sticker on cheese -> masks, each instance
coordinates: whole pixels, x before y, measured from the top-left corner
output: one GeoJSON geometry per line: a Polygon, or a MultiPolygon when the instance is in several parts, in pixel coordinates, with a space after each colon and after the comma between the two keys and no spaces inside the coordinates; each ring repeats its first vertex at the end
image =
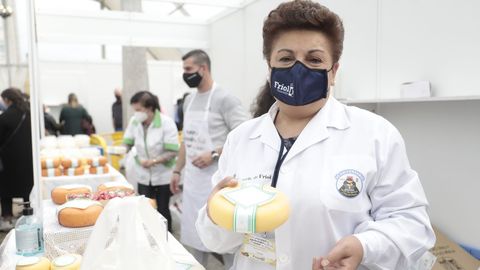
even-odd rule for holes
{"type": "Polygon", "coordinates": [[[72,194],[90,194],[92,193],[92,189],[90,186],[77,184],[72,184],[68,185],[58,186],[51,191],[51,195],[52,201],[56,204],[63,204],[67,201],[67,197],[72,194]]]}
{"type": "Polygon", "coordinates": [[[89,172],[91,174],[105,174],[109,172],[109,167],[107,166],[92,167],[94,166],[90,167],[89,172]]]}
{"type": "Polygon", "coordinates": [[[102,204],[98,202],[91,200],[73,200],[65,203],[57,208],[57,213],[59,224],[65,227],[74,228],[85,227],[94,225],[103,208],[102,204]]]}
{"type": "Polygon", "coordinates": [[[106,157],[101,156],[99,157],[95,157],[88,159],[88,165],[92,166],[93,167],[105,166],[106,165],[108,161],[106,157]]]}
{"type": "Polygon", "coordinates": [[[56,258],[52,261],[51,270],[79,270],[80,268],[81,263],[82,259],[81,255],[75,254],[66,254],[56,258]]]}
{"type": "Polygon", "coordinates": [[[289,213],[289,204],[286,195],[271,186],[253,183],[241,183],[236,188],[226,187],[215,194],[209,202],[209,214],[214,223],[224,228],[235,232],[246,233],[268,232],[272,231],[281,225],[288,219],[289,213]]]}
{"type": "Polygon", "coordinates": [[[46,169],[57,168],[60,166],[60,159],[58,158],[42,158],[41,161],[41,165],[42,169],[46,169]]]}
{"type": "Polygon", "coordinates": [[[83,167],[76,167],[78,168],[73,167],[71,168],[65,168],[63,172],[65,176],[75,176],[84,175],[85,170],[84,169],[83,167]]]}
{"type": "Polygon", "coordinates": [[[47,258],[41,257],[23,257],[17,262],[15,270],[50,270],[50,262],[47,258]]]}
{"type": "Polygon", "coordinates": [[[62,175],[62,171],[58,168],[51,168],[47,169],[42,169],[42,177],[55,177],[60,176],[62,175]]]}
{"type": "Polygon", "coordinates": [[[84,165],[82,159],[74,158],[66,158],[61,160],[63,161],[61,162],[62,166],[64,169],[73,168],[78,168],[84,165]]]}
{"type": "Polygon", "coordinates": [[[131,192],[135,191],[134,190],[134,188],[130,183],[121,181],[113,181],[111,182],[107,182],[102,184],[97,187],[97,191],[116,191],[121,190],[131,192]]]}

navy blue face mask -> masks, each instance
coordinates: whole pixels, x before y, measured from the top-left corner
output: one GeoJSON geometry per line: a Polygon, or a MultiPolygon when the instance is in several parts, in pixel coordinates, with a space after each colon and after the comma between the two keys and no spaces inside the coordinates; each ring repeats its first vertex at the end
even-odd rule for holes
{"type": "Polygon", "coordinates": [[[271,73],[270,87],[271,93],[275,98],[286,104],[294,106],[301,106],[306,105],[327,97],[328,89],[328,72],[331,70],[321,69],[312,69],[306,66],[301,61],[296,61],[293,66],[286,68],[272,68],[271,73]]]}

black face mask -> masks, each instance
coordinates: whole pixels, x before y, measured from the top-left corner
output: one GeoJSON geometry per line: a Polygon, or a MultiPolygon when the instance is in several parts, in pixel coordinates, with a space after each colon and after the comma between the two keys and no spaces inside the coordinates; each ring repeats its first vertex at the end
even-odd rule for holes
{"type": "Polygon", "coordinates": [[[194,72],[196,73],[185,73],[183,74],[183,78],[186,84],[191,88],[193,88],[198,87],[203,78],[202,77],[198,72],[194,72]]]}

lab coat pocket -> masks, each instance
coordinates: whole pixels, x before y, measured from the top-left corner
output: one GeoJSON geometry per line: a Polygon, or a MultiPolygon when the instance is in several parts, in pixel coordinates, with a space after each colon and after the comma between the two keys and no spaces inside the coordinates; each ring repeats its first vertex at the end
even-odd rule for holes
{"type": "Polygon", "coordinates": [[[336,210],[344,212],[365,212],[371,209],[371,204],[368,193],[369,187],[376,174],[376,165],[375,161],[372,157],[364,155],[341,155],[330,157],[326,163],[327,167],[324,170],[324,177],[322,183],[322,192],[321,197],[324,204],[329,210],[336,210]]]}

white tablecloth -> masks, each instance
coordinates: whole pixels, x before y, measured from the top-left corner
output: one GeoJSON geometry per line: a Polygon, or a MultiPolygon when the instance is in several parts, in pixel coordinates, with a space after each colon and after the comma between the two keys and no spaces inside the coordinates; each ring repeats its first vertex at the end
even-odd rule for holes
{"type": "MultiPolygon", "coordinates": [[[[50,200],[43,200],[44,231],[45,247],[47,252],[43,255],[48,258],[52,258],[68,252],[82,254],[89,237],[94,227],[76,228],[67,228],[58,224],[56,212],[56,205],[50,200]]],[[[174,258],[177,263],[177,270],[186,269],[199,270],[204,269],[184,247],[168,232],[168,244],[174,258]]],[[[16,250],[15,237],[15,230],[11,230],[0,246],[0,270],[15,270],[16,262],[22,257],[15,254],[16,250]]]]}
{"type": "Polygon", "coordinates": [[[79,176],[70,176],[48,177],[41,177],[41,181],[42,199],[51,199],[51,192],[55,187],[63,185],[74,184],[82,184],[90,186],[95,191],[99,185],[107,182],[116,181],[126,181],[125,177],[109,164],[109,173],[105,174],[96,175],[92,175],[88,174],[79,176]]]}

